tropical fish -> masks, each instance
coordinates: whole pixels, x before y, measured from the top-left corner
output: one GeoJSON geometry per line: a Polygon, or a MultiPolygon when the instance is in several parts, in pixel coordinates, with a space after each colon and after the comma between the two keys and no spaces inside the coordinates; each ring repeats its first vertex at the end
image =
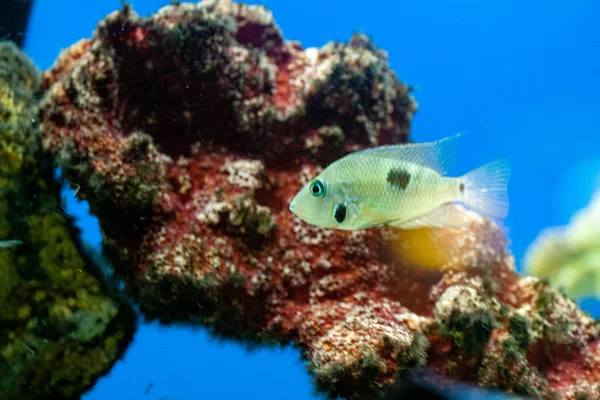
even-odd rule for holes
{"type": "Polygon", "coordinates": [[[439,141],[377,147],[351,153],[329,165],[315,178],[301,189],[290,203],[289,210],[309,224],[327,228],[354,230],[386,225],[404,229],[427,227],[465,226],[469,222],[453,203],[461,203],[483,216],[501,221],[508,213],[507,185],[510,174],[510,167],[507,160],[494,161],[459,177],[445,177],[456,159],[456,141],[460,134],[439,141]]]}

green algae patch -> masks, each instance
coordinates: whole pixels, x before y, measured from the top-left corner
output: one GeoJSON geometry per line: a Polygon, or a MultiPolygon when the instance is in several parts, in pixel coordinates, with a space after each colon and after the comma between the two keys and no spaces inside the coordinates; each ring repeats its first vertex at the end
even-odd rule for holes
{"type": "Polygon", "coordinates": [[[384,390],[384,387],[375,378],[386,370],[386,364],[376,353],[367,353],[350,365],[339,363],[334,364],[325,368],[318,368],[311,364],[308,367],[314,375],[316,390],[315,395],[325,394],[327,399],[332,399],[345,398],[350,400],[373,399],[380,397],[384,390]]]}
{"type": "Polygon", "coordinates": [[[103,279],[97,266],[78,241],[79,233],[61,208],[60,183],[53,177],[53,161],[41,150],[36,103],[39,82],[37,72],[30,61],[12,44],[0,41],[0,241],[17,241],[14,245],[0,247],[0,398],[22,399],[77,398],[92,386],[98,378],[107,372],[121,355],[131,339],[134,329],[134,314],[126,301],[114,286],[103,279]]]}
{"type": "Polygon", "coordinates": [[[519,348],[521,350],[525,351],[529,347],[531,340],[529,333],[529,323],[527,318],[519,315],[513,315],[509,320],[508,332],[511,334],[515,341],[515,343],[519,348]]]}
{"type": "Polygon", "coordinates": [[[464,349],[467,352],[473,354],[481,354],[490,339],[495,323],[493,312],[489,310],[481,310],[471,313],[464,313],[456,312],[452,314],[450,321],[446,324],[440,322],[440,326],[442,335],[450,337],[458,348],[464,349]]]}

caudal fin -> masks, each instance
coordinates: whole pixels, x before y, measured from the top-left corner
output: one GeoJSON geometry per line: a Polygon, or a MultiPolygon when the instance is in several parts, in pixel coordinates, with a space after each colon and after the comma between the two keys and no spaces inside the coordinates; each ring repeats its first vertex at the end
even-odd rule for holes
{"type": "Polygon", "coordinates": [[[470,172],[463,176],[464,190],[464,204],[485,217],[502,220],[507,216],[509,208],[507,186],[510,175],[510,165],[508,159],[502,159],[489,163],[470,172]]]}

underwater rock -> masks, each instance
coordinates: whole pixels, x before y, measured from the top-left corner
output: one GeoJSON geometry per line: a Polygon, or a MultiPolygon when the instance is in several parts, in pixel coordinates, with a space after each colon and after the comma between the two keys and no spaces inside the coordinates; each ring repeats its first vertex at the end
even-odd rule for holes
{"type": "Polygon", "coordinates": [[[0,399],[14,399],[77,398],[94,384],[96,380],[111,368],[131,339],[134,328],[134,316],[130,307],[119,294],[96,276],[92,261],[83,250],[77,238],[79,233],[61,208],[60,185],[54,178],[53,160],[41,148],[35,96],[39,89],[38,74],[30,60],[9,42],[0,42],[0,243],[10,244],[0,247],[0,399]]]}
{"type": "Polygon", "coordinates": [[[167,6],[148,18],[140,18],[127,6],[101,20],[92,39],[84,39],[63,52],[52,68],[44,73],[45,96],[42,103],[43,143],[100,219],[106,252],[146,316],[165,322],[195,322],[207,325],[218,335],[242,339],[251,344],[294,341],[304,352],[319,389],[332,397],[376,398],[406,370],[428,366],[445,377],[539,397],[555,394],[572,399],[575,388],[591,394],[594,377],[575,372],[570,383],[562,379],[573,354],[581,355],[579,366],[594,353],[598,327],[574,303],[536,279],[518,277],[502,230],[493,223],[463,209],[472,224],[467,228],[341,231],[321,229],[301,222],[287,208],[294,194],[327,163],[348,152],[369,146],[406,141],[416,104],[388,66],[386,54],[363,35],[355,35],[348,44],[331,43],[320,49],[302,49],[299,43],[284,41],[268,10],[223,0],[167,6]]]}
{"type": "Polygon", "coordinates": [[[600,190],[594,196],[588,206],[576,214],[569,225],[563,228],[550,228],[540,234],[528,250],[525,262],[526,269],[530,274],[543,278],[548,278],[553,285],[564,289],[567,294],[574,297],[593,296],[600,297],[600,190]]]}

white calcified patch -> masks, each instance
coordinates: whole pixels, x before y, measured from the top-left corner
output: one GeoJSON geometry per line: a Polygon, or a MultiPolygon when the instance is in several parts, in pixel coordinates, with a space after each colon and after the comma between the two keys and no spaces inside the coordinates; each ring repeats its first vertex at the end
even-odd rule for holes
{"type": "Polygon", "coordinates": [[[323,143],[323,139],[319,136],[310,136],[305,139],[305,143],[304,146],[305,148],[310,150],[319,148],[323,143]]]}
{"type": "Polygon", "coordinates": [[[197,4],[200,7],[207,3],[205,7],[215,7],[215,14],[236,15],[243,16],[242,23],[248,22],[259,25],[276,27],[273,15],[271,11],[263,6],[259,5],[246,5],[248,4],[234,2],[230,0],[206,0],[197,4]]]}
{"type": "Polygon", "coordinates": [[[430,318],[420,316],[416,314],[412,313],[399,313],[394,315],[395,320],[400,323],[405,325],[412,330],[422,332],[428,329],[434,324],[434,320],[430,318]]]}
{"type": "Polygon", "coordinates": [[[487,308],[481,296],[476,289],[466,286],[462,286],[452,286],[446,289],[435,304],[434,310],[436,317],[444,321],[448,321],[453,313],[453,312],[466,313],[471,313],[477,311],[485,310],[487,308]]]}
{"type": "Polygon", "coordinates": [[[306,56],[308,61],[311,65],[315,65],[318,61],[319,55],[319,49],[314,47],[310,47],[312,48],[308,48],[303,52],[306,56]]]}
{"type": "Polygon", "coordinates": [[[315,60],[305,71],[305,76],[311,76],[312,79],[305,79],[306,83],[304,87],[303,93],[306,98],[313,96],[320,90],[322,86],[333,72],[333,67],[339,64],[341,60],[339,54],[331,55],[327,55],[326,59],[317,55],[318,56],[311,55],[311,61],[315,60]]]}
{"type": "Polygon", "coordinates": [[[242,64],[247,61],[250,57],[250,53],[249,50],[241,46],[230,46],[228,51],[231,58],[231,62],[235,64],[242,64]]]}
{"type": "Polygon", "coordinates": [[[322,167],[315,167],[307,165],[304,165],[300,170],[300,181],[302,185],[306,185],[320,173],[323,171],[322,167]]]}
{"type": "Polygon", "coordinates": [[[191,234],[184,234],[175,242],[165,247],[160,251],[152,254],[149,260],[156,268],[155,272],[165,275],[170,275],[179,276],[185,273],[193,272],[192,270],[199,267],[198,262],[197,255],[202,253],[202,249],[203,243],[201,238],[191,234]]]}
{"type": "Polygon", "coordinates": [[[293,231],[296,237],[300,237],[301,243],[307,245],[318,245],[328,238],[332,236],[332,230],[318,227],[313,225],[310,225],[305,223],[297,217],[294,217],[293,231]]]}
{"type": "Polygon", "coordinates": [[[228,202],[224,201],[213,201],[208,202],[204,208],[201,212],[197,213],[196,218],[202,223],[206,224],[215,225],[220,222],[220,215],[221,215],[230,211],[232,207],[228,202]]]}
{"type": "MultiPolygon", "coordinates": [[[[384,337],[392,343],[395,352],[401,353],[407,351],[412,345],[415,336],[407,326],[425,323],[419,317],[411,313],[394,314],[402,317],[398,320],[394,318],[390,319],[381,317],[381,309],[392,312],[393,305],[384,302],[383,304],[371,302],[369,305],[359,306],[353,303],[340,303],[336,305],[336,309],[325,308],[315,315],[316,319],[330,320],[340,313],[347,311],[345,319],[337,323],[322,337],[314,343],[313,361],[323,368],[336,363],[350,364],[363,354],[371,352],[377,352],[384,337]]],[[[310,326],[306,333],[310,334],[310,326]]]]}
{"type": "Polygon", "coordinates": [[[317,266],[321,268],[326,270],[331,268],[333,265],[326,257],[322,256],[318,259],[317,264],[317,266]]]}
{"type": "Polygon", "coordinates": [[[229,173],[228,182],[241,187],[254,188],[258,188],[262,186],[261,174],[264,174],[265,167],[261,160],[239,160],[233,161],[227,160],[221,170],[229,173]]]}

